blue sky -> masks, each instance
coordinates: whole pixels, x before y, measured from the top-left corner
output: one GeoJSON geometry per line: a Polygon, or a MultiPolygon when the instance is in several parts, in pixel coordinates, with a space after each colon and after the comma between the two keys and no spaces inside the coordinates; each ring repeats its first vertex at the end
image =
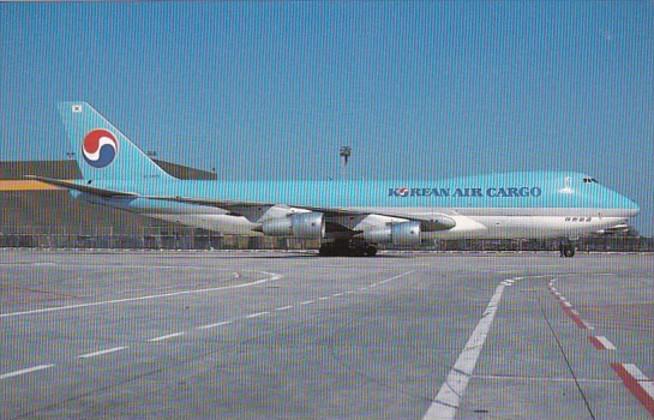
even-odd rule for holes
{"type": "Polygon", "coordinates": [[[638,202],[643,210],[635,225],[645,234],[654,234],[654,0],[638,2],[458,2],[202,3],[0,3],[0,159],[62,159],[69,148],[54,105],[61,100],[87,100],[145,150],[156,150],[161,158],[208,169],[215,167],[220,177],[234,179],[322,179],[339,174],[338,147],[346,143],[354,147],[348,177],[372,179],[407,177],[429,179],[486,172],[540,169],[584,171],[638,202]]]}

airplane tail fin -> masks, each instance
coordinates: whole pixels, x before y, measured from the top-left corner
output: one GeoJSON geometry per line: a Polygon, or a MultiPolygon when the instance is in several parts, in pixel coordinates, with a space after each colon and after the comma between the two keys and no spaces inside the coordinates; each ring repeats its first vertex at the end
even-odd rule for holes
{"type": "Polygon", "coordinates": [[[85,180],[136,180],[173,178],[161,168],[123,134],[91,106],[84,102],[62,102],[57,105],[64,124],[71,147],[74,152],[80,169],[85,180]]]}

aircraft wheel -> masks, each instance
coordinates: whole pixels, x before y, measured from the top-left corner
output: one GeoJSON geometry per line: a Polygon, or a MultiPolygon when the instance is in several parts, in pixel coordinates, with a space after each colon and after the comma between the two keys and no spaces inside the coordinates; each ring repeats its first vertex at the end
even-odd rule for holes
{"type": "Polygon", "coordinates": [[[326,245],[321,245],[320,249],[319,250],[319,256],[323,256],[323,257],[336,255],[336,248],[332,246],[326,245]]]}
{"type": "Polygon", "coordinates": [[[570,258],[574,257],[575,253],[575,249],[574,246],[570,245],[571,246],[566,246],[564,250],[564,255],[566,258],[570,258]]]}
{"type": "Polygon", "coordinates": [[[370,257],[374,257],[377,253],[377,249],[376,247],[371,245],[372,246],[368,246],[366,250],[366,255],[370,257]]]}

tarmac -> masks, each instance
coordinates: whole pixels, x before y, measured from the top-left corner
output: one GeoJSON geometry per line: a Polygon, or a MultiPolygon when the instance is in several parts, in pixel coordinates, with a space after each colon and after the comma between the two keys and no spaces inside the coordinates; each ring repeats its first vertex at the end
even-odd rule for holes
{"type": "Polygon", "coordinates": [[[554,253],[467,254],[386,252],[375,258],[320,258],[311,252],[202,252],[148,251],[121,252],[0,249],[0,418],[342,418],[435,419],[460,418],[654,418],[654,255],[594,254],[561,259],[554,253]]]}

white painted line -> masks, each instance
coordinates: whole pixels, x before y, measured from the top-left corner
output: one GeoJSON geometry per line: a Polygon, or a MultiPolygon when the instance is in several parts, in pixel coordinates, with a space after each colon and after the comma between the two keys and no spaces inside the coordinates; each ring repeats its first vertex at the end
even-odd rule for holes
{"type": "Polygon", "coordinates": [[[324,301],[322,300],[327,300],[330,298],[328,297],[319,297],[319,300],[324,301]]]}
{"type": "Polygon", "coordinates": [[[562,301],[564,307],[565,306],[569,308],[573,307],[572,306],[572,304],[570,304],[570,303],[566,301],[562,301]]]}
{"type": "Polygon", "coordinates": [[[485,310],[482,317],[448,375],[446,380],[442,385],[423,419],[453,419],[457,412],[461,399],[465,392],[469,380],[473,373],[475,366],[484,344],[502,296],[505,286],[501,284],[498,285],[485,310]]]}
{"type": "Polygon", "coordinates": [[[184,335],[186,333],[182,332],[176,332],[178,333],[174,333],[166,335],[153,338],[148,340],[150,342],[154,342],[163,341],[172,338],[184,335]]]}
{"type": "Polygon", "coordinates": [[[331,296],[335,297],[338,297],[343,295],[343,293],[336,293],[331,296]]]}
{"type": "Polygon", "coordinates": [[[368,289],[368,287],[362,287],[358,290],[363,291],[364,291],[368,289]]]}
{"type": "Polygon", "coordinates": [[[356,293],[356,292],[352,290],[349,290],[344,293],[348,294],[352,294],[356,293]]]}
{"type": "Polygon", "coordinates": [[[650,381],[650,379],[634,364],[626,363],[628,364],[622,364],[622,365],[627,372],[637,381],[650,381]]]}
{"type": "Polygon", "coordinates": [[[244,317],[247,319],[250,319],[264,316],[270,314],[270,312],[266,311],[265,312],[261,312],[250,314],[244,317]]]}
{"type": "Polygon", "coordinates": [[[594,330],[594,327],[582,319],[581,322],[584,326],[585,328],[590,330],[594,330]]]}
{"type": "Polygon", "coordinates": [[[595,336],[596,339],[603,345],[605,349],[610,350],[616,350],[616,348],[615,346],[607,337],[603,336],[595,336]]]}
{"type": "Polygon", "coordinates": [[[311,304],[315,302],[314,300],[306,300],[308,301],[304,301],[299,304],[301,305],[306,305],[311,304]]]}
{"type": "Polygon", "coordinates": [[[50,368],[54,366],[54,364],[47,364],[45,365],[40,365],[11,372],[6,373],[0,375],[0,380],[9,378],[29,373],[50,368]]]}
{"type": "Polygon", "coordinates": [[[218,327],[231,324],[233,322],[231,321],[221,321],[221,322],[210,324],[205,325],[197,327],[197,329],[206,329],[218,327]]]}
{"type": "Polygon", "coordinates": [[[121,347],[117,347],[99,351],[85,354],[77,356],[79,357],[77,358],[90,358],[115,352],[123,350],[128,348],[127,346],[123,346],[121,347]]]}
{"type": "Polygon", "coordinates": [[[291,305],[286,305],[288,306],[279,307],[274,310],[279,311],[283,311],[288,310],[294,307],[291,305]]]}
{"type": "Polygon", "coordinates": [[[9,313],[0,314],[0,318],[12,317],[17,316],[35,314],[81,308],[104,305],[108,305],[128,302],[148,300],[162,298],[184,295],[197,294],[223,290],[243,288],[253,286],[280,279],[282,275],[266,272],[260,272],[271,276],[258,280],[252,282],[235,285],[210,288],[189,290],[130,298],[118,299],[72,305],[53,307],[9,313]]]}
{"type": "Polygon", "coordinates": [[[611,366],[621,379],[627,388],[640,402],[653,418],[654,416],[654,382],[645,376],[639,368],[632,364],[611,363],[611,366]]]}
{"type": "Polygon", "coordinates": [[[379,285],[381,285],[394,280],[402,277],[415,272],[415,270],[412,270],[405,272],[395,276],[389,278],[384,280],[377,283],[379,285]]]}

